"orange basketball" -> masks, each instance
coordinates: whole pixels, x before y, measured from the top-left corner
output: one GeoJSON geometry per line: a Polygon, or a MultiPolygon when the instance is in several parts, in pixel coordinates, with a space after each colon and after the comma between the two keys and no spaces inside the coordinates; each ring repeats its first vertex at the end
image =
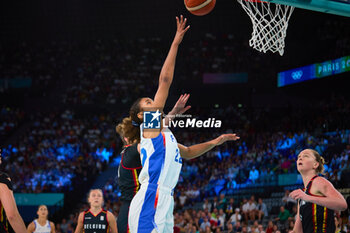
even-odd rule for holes
{"type": "Polygon", "coordinates": [[[184,0],[185,5],[188,11],[195,15],[200,16],[206,15],[207,14],[212,11],[216,3],[216,0],[184,0]]]}

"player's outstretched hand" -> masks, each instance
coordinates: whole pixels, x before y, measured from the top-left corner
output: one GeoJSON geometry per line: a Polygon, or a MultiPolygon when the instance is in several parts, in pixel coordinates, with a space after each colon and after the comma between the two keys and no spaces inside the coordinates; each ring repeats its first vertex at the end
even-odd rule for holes
{"type": "Polygon", "coordinates": [[[190,96],[190,94],[184,94],[180,96],[174,107],[172,111],[173,112],[176,114],[182,114],[186,112],[187,110],[191,108],[191,106],[186,106],[186,104],[190,96]]]}
{"type": "Polygon", "coordinates": [[[223,134],[221,135],[215,139],[216,143],[216,145],[220,145],[227,141],[235,141],[241,138],[239,137],[235,134],[223,134]]]}
{"type": "Polygon", "coordinates": [[[186,25],[187,19],[185,18],[181,15],[179,19],[179,17],[176,17],[177,27],[177,29],[175,37],[173,43],[177,45],[179,45],[181,42],[185,34],[188,30],[191,27],[189,26],[186,27],[186,25]]]}

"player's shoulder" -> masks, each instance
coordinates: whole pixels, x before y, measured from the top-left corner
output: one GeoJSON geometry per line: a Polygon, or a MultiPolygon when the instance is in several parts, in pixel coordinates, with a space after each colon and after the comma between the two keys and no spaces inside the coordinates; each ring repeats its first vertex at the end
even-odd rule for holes
{"type": "Polygon", "coordinates": [[[134,143],[136,144],[133,144],[129,146],[124,148],[124,153],[138,153],[137,151],[138,147],[138,143],[134,143]]]}
{"type": "Polygon", "coordinates": [[[313,179],[313,183],[330,183],[327,179],[322,176],[317,176],[313,179]]]}
{"type": "Polygon", "coordinates": [[[4,183],[11,182],[11,178],[10,177],[7,173],[1,172],[0,173],[0,183],[4,183]]]}
{"type": "Polygon", "coordinates": [[[114,214],[111,212],[107,210],[106,209],[106,214],[108,218],[108,219],[115,218],[114,214]]]}
{"type": "Polygon", "coordinates": [[[84,211],[80,212],[79,217],[83,216],[88,213],[89,213],[89,210],[82,210],[84,211]]]}
{"type": "Polygon", "coordinates": [[[318,176],[314,178],[313,182],[313,186],[320,187],[327,186],[331,185],[329,186],[333,186],[332,183],[325,178],[321,176],[318,176]]]}
{"type": "Polygon", "coordinates": [[[6,173],[0,172],[0,187],[6,187],[10,190],[14,190],[13,189],[12,183],[10,178],[6,173]]]}
{"type": "Polygon", "coordinates": [[[29,232],[33,232],[35,230],[36,226],[35,221],[37,219],[33,220],[34,221],[30,222],[27,228],[29,232]]]}

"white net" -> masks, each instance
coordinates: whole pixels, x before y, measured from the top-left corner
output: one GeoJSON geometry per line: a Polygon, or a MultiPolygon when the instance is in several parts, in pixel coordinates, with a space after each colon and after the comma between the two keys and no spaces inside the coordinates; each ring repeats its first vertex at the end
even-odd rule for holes
{"type": "Polygon", "coordinates": [[[293,12],[294,8],[293,6],[282,5],[268,2],[264,2],[257,0],[237,0],[242,6],[251,19],[253,26],[252,38],[249,41],[249,45],[258,51],[266,53],[267,51],[278,52],[282,56],[284,52],[286,32],[287,31],[288,23],[290,17],[293,12]]]}

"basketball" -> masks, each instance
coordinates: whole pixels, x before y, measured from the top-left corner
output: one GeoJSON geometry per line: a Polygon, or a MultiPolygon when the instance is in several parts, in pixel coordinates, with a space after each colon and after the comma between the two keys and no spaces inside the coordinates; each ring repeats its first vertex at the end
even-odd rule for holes
{"type": "Polygon", "coordinates": [[[216,0],[184,0],[185,5],[188,11],[195,15],[200,16],[202,16],[207,14],[211,12],[215,6],[216,2],[216,0]]]}

